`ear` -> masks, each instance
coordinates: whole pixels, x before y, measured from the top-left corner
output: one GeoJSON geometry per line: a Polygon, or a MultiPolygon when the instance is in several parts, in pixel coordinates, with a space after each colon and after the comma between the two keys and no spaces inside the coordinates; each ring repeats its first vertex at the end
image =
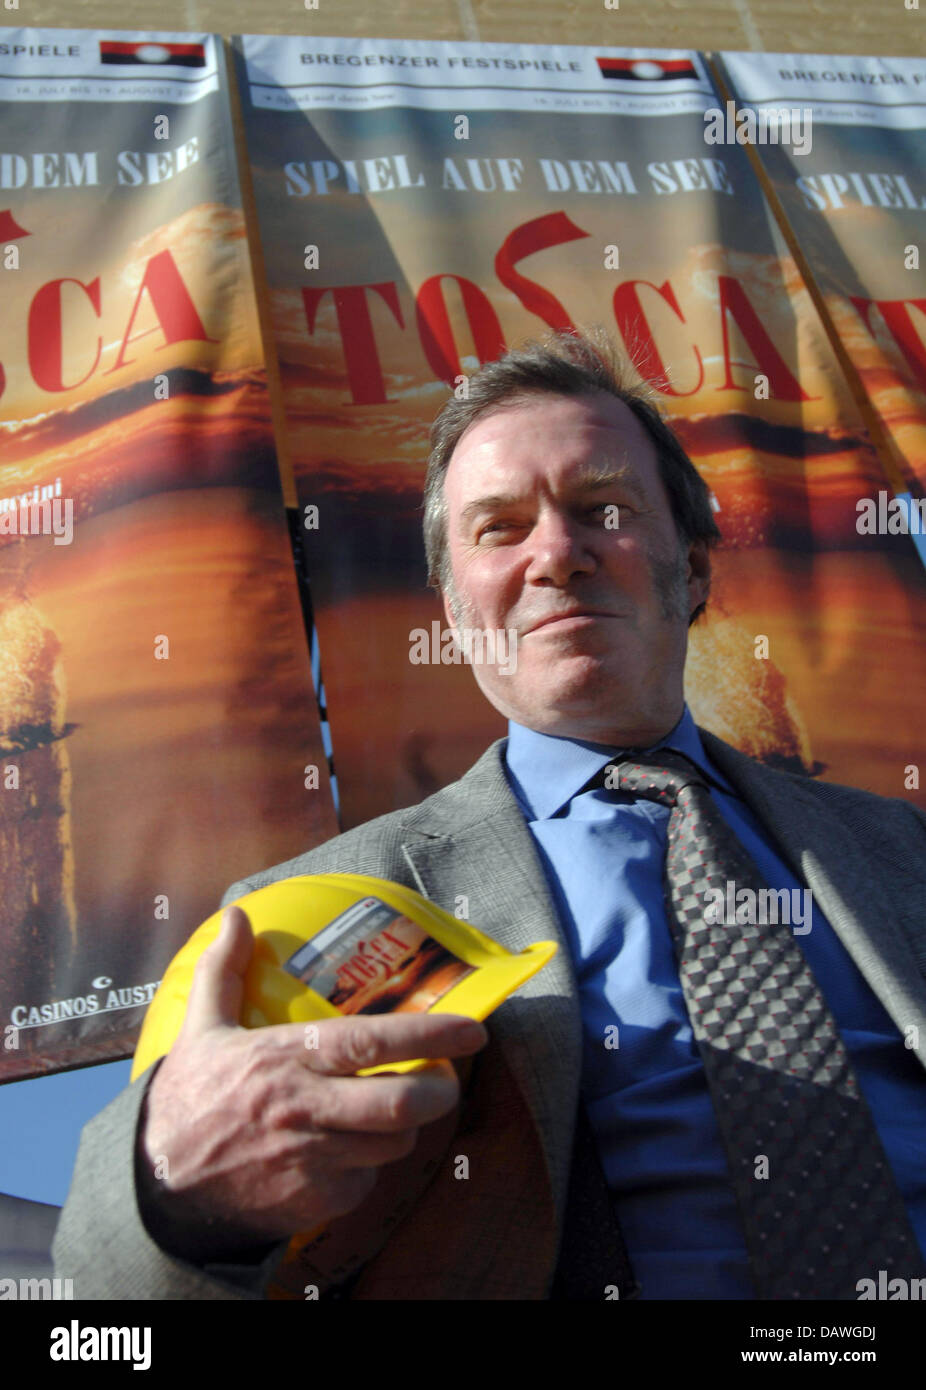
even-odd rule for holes
{"type": "Polygon", "coordinates": [[[453,629],[457,627],[457,620],[452,609],[449,594],[442,589],[439,592],[446,621],[449,628],[453,629]]]}
{"type": "Polygon", "coordinates": [[[711,566],[709,546],[705,540],[697,540],[690,545],[688,554],[687,573],[687,581],[689,600],[689,620],[706,602],[711,588],[711,566]]]}

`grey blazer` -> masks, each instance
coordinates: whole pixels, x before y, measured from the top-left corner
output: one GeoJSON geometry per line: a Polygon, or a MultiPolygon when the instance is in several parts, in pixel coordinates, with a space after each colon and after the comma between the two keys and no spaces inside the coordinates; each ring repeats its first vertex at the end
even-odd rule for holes
{"type": "MultiPolygon", "coordinates": [[[[474,1192],[464,1231],[453,1227],[454,1204],[442,1200],[440,1178],[413,1209],[381,1249],[382,1280],[361,1278],[356,1297],[549,1298],[564,1247],[562,1241],[573,1163],[581,1061],[581,1023],[576,984],[570,956],[529,831],[504,775],[505,739],[494,743],[462,778],[414,807],[384,815],[295,858],[230,886],[222,905],[284,876],[347,871],[391,879],[415,888],[452,913],[458,894],[468,897],[468,918],[514,952],[540,939],[558,940],[561,949],[550,963],[489,1019],[491,1043],[476,1064],[486,1078],[493,1072],[492,1056],[503,1058],[531,1117],[541,1156],[548,1210],[527,1197],[524,1154],[509,1134],[506,1147],[488,1154],[482,1171],[501,1165],[497,1189],[480,1199],[478,1183],[464,1184],[474,1192]],[[434,1260],[415,1266],[415,1250],[444,1247],[457,1251],[456,1268],[435,1273],[434,1260]],[[499,1239],[499,1223],[510,1219],[510,1229],[499,1239]]],[[[899,1030],[919,1029],[918,1060],[926,1064],[926,815],[910,803],[767,768],[701,729],[704,751],[748,803],[823,912],[899,1030]]],[[[261,1298],[274,1256],[262,1270],[202,1269],[164,1252],[147,1233],[136,1202],[132,1156],[136,1127],[151,1068],[86,1127],[55,1242],[56,1275],[73,1278],[77,1298],[261,1298]]],[[[608,1246],[620,1236],[596,1219],[584,1227],[588,1240],[608,1246]]],[[[471,1137],[492,1128],[486,1103],[471,1126],[471,1137]]]]}

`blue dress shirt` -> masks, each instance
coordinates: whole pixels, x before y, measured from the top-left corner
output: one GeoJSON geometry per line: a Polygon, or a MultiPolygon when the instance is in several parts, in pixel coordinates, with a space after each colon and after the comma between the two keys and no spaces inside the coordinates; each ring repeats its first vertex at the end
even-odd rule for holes
{"type": "MultiPolygon", "coordinates": [[[[683,998],[662,894],[670,808],[628,794],[600,789],[576,794],[618,752],[615,748],[542,734],[511,722],[506,754],[508,779],[535,841],[573,958],[583,1022],[582,1092],[642,1297],[660,1299],[749,1299],[755,1297],[736,1201],[704,1071],[683,998]]],[[[840,1029],[922,1248],[926,1255],[926,1073],[815,903],[810,918],[795,933],[840,1029]]],[[[715,805],[751,856],[768,887],[798,892],[804,889],[742,798],[708,759],[687,705],[677,726],[658,744],[687,754],[709,778],[715,805]]],[[[877,1270],[859,1270],[859,1277],[877,1278],[877,1270]]]]}

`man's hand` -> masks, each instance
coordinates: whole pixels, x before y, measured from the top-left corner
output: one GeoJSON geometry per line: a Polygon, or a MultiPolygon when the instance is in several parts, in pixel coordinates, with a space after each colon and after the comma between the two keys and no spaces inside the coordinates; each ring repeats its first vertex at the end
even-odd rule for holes
{"type": "Polygon", "coordinates": [[[472,1054],[488,1041],[482,1024],[454,1015],[405,1014],[349,1017],[319,1021],[307,1048],[305,1024],[289,1024],[249,1030],[238,1024],[245,975],[253,949],[253,931],[242,908],[226,910],[219,936],[198,961],[182,1030],[150,1085],[136,1152],[140,1199],[146,1221],[161,1244],[195,1259],[219,1259],[247,1246],[273,1243],[355,1209],[374,1188],[379,1167],[409,1155],[416,1143],[419,1128],[450,1112],[459,1100],[459,1081],[448,1060],[416,1073],[357,1077],[359,1068],[416,1058],[444,1059],[472,1054]]]}

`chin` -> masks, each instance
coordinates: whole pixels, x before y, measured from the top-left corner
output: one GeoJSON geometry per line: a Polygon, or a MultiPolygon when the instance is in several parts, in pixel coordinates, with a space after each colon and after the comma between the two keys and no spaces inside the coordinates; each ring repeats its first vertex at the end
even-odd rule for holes
{"type": "Polygon", "coordinates": [[[506,689],[501,679],[490,689],[482,687],[484,695],[504,716],[526,727],[542,732],[568,737],[589,738],[584,729],[601,727],[603,709],[609,713],[625,703],[626,693],[613,675],[598,673],[598,678],[592,681],[552,680],[550,670],[544,671],[542,681],[521,680],[522,673],[520,667],[517,676],[518,688],[506,689]]]}

